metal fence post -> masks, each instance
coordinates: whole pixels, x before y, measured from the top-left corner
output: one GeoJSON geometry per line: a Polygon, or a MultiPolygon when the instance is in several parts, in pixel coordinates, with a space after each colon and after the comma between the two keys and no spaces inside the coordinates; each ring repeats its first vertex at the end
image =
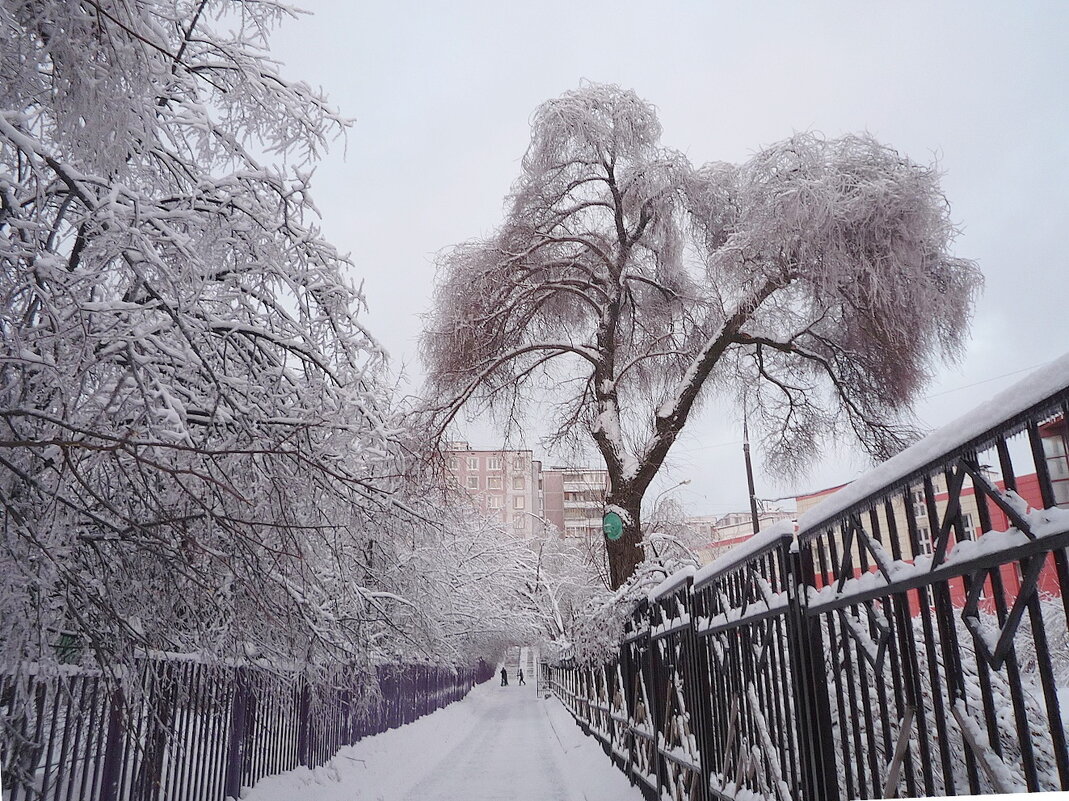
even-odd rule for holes
{"type": "Polygon", "coordinates": [[[308,683],[302,680],[300,686],[297,708],[298,718],[297,722],[298,740],[297,744],[298,762],[301,766],[312,767],[311,763],[310,694],[308,683]]]}
{"type": "Polygon", "coordinates": [[[106,746],[101,776],[100,801],[115,801],[118,796],[122,760],[125,750],[123,742],[124,738],[123,714],[125,701],[121,687],[116,687],[110,695],[106,746]]]}
{"type": "Polygon", "coordinates": [[[248,701],[248,688],[244,668],[239,667],[235,669],[233,687],[224,790],[226,796],[238,798],[240,794],[243,770],[245,735],[248,701]]]}
{"type": "Polygon", "coordinates": [[[680,632],[682,660],[682,682],[692,730],[700,760],[699,799],[703,801],[709,797],[709,748],[707,734],[711,714],[709,708],[709,689],[705,680],[707,673],[695,633],[696,615],[693,590],[693,577],[688,577],[685,586],[677,591],[683,597],[689,624],[680,632]]]}
{"type": "Polygon", "coordinates": [[[645,645],[645,683],[649,717],[653,739],[651,750],[652,754],[655,783],[654,795],[659,798],[664,782],[664,766],[659,746],[660,738],[663,734],[661,727],[662,712],[659,694],[663,672],[663,664],[657,655],[658,649],[650,634],[651,620],[651,604],[645,600],[640,607],[641,614],[645,617],[645,634],[642,639],[645,645]]]}
{"type": "Polygon", "coordinates": [[[811,801],[839,798],[839,791],[835,765],[834,744],[831,738],[832,722],[823,661],[822,641],[819,622],[807,616],[807,589],[814,572],[810,550],[800,543],[797,551],[791,549],[790,541],[782,544],[784,564],[789,566],[788,603],[787,619],[790,635],[790,667],[793,679],[797,709],[796,723],[803,780],[806,796],[811,801]]]}
{"type": "Polygon", "coordinates": [[[177,672],[174,665],[163,661],[145,660],[142,674],[150,678],[151,693],[149,697],[144,746],[145,752],[135,781],[146,798],[155,799],[161,796],[167,742],[175,736],[172,730],[175,714],[177,672]]]}

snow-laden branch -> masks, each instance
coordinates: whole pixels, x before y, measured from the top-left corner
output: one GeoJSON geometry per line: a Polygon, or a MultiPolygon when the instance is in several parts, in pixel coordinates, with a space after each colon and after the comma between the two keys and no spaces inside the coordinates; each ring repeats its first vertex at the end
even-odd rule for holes
{"type": "MultiPolygon", "coordinates": [[[[423,648],[427,659],[473,659],[488,639],[464,634],[472,616],[495,624],[492,599],[507,594],[492,581],[471,588],[478,599],[449,618],[444,588],[470,584],[416,554],[424,543],[455,565],[463,560],[439,528],[438,484],[422,471],[420,439],[392,393],[382,348],[360,320],[364,299],[345,277],[352,266],[320,235],[307,165],[348,123],[305,84],[285,79],[265,56],[267,32],[291,10],[275,2],[94,1],[85,3],[3,4],[0,66],[0,289],[0,504],[5,534],[0,553],[0,662],[56,663],[61,640],[84,663],[118,671],[138,652],[163,651],[221,660],[262,659],[325,671],[340,660],[362,667],[423,648]]],[[[493,567],[486,556],[474,558],[484,578],[493,567]]]]}
{"type": "Polygon", "coordinates": [[[790,471],[804,465],[822,439],[846,430],[878,457],[902,443],[910,405],[923,389],[933,357],[953,358],[959,353],[981,278],[973,264],[950,254],[956,231],[934,167],[919,165],[866,135],[827,139],[806,132],[763,149],[744,164],[692,166],[682,155],[660,145],[661,128],[653,106],[615,85],[586,84],[540,106],[532,118],[532,138],[500,229],[485,240],[465,243],[446,254],[423,352],[428,365],[430,405],[450,412],[478,398],[515,423],[531,386],[533,353],[563,341],[593,369],[589,378],[554,372],[545,386],[556,402],[556,439],[579,445],[594,440],[611,475],[611,503],[631,521],[620,543],[609,547],[615,585],[621,583],[638,561],[642,496],[709,387],[747,399],[777,467],[790,471]]]}

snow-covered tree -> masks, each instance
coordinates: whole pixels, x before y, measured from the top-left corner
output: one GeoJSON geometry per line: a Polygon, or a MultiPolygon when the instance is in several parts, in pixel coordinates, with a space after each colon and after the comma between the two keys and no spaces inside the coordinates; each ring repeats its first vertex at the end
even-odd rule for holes
{"type": "Polygon", "coordinates": [[[592,436],[611,476],[608,504],[625,522],[623,539],[608,545],[612,584],[619,587],[641,559],[641,498],[701,399],[714,393],[734,398],[763,426],[766,455],[776,469],[798,470],[845,429],[876,457],[886,456],[912,437],[909,411],[937,358],[954,358],[963,342],[980,277],[973,263],[950,255],[955,229],[934,168],[915,163],[866,135],[829,140],[807,132],[765,148],[741,165],[715,163],[695,168],[682,155],[660,145],[661,128],[652,106],[617,86],[589,84],[542,105],[532,119],[532,138],[501,227],[488,238],[459,245],[442,257],[442,277],[423,347],[430,374],[428,392],[444,425],[463,405],[482,402],[514,420],[524,401],[549,385],[557,428],[552,440],[569,443],[592,436]]]}
{"type": "Polygon", "coordinates": [[[605,590],[605,583],[599,580],[597,563],[593,560],[584,540],[565,536],[554,526],[547,525],[541,535],[529,544],[524,562],[527,569],[523,582],[514,586],[521,608],[542,641],[562,647],[570,644],[573,628],[593,596],[605,590]]]}
{"type": "Polygon", "coordinates": [[[320,235],[308,191],[309,164],[345,123],[316,92],[282,77],[264,49],[270,28],[291,10],[279,3],[208,0],[37,0],[0,3],[0,502],[4,511],[0,561],[0,635],[5,659],[53,660],[57,641],[70,637],[103,664],[142,648],[248,653],[307,661],[326,654],[349,657],[367,645],[376,578],[360,572],[368,542],[410,517],[398,504],[401,430],[383,374],[381,349],[356,318],[363,299],[344,277],[348,265],[320,235]]]}
{"type": "Polygon", "coordinates": [[[686,508],[679,499],[672,497],[657,498],[652,509],[643,517],[646,545],[656,555],[673,549],[696,558],[693,550],[705,543],[688,523],[686,508]]]}
{"type": "Polygon", "coordinates": [[[458,490],[427,506],[427,522],[413,533],[410,544],[400,541],[390,572],[403,577],[397,591],[414,600],[411,610],[418,618],[420,636],[407,645],[408,651],[426,651],[456,663],[469,663],[478,658],[492,659],[513,641],[523,641],[533,630],[529,609],[516,598],[519,588],[527,586],[534,571],[527,543],[510,527],[491,520],[473,505],[467,493],[458,490]]]}

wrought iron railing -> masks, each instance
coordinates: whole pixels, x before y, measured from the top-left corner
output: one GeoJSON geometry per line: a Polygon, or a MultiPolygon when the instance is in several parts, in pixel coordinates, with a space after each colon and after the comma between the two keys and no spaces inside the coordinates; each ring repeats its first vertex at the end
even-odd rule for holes
{"type": "Polygon", "coordinates": [[[1069,758],[1065,727],[1069,697],[1069,513],[1063,480],[1069,478],[1065,422],[1069,417],[1069,363],[1065,358],[1039,378],[1041,393],[1026,383],[882,465],[792,524],[763,532],[694,574],[680,573],[664,583],[630,617],[617,659],[607,665],[560,665],[548,669],[550,683],[575,716],[651,799],[839,799],[933,796],[1069,789],[1069,758]]]}
{"type": "Polygon", "coordinates": [[[222,801],[264,777],[297,767],[322,765],[342,747],[365,737],[409,722],[465,696],[472,686],[491,677],[489,665],[455,669],[419,665],[378,667],[376,676],[312,685],[303,680],[251,666],[237,667],[161,658],[143,660],[136,682],[72,669],[50,676],[0,676],[0,712],[4,801],[222,801]]]}

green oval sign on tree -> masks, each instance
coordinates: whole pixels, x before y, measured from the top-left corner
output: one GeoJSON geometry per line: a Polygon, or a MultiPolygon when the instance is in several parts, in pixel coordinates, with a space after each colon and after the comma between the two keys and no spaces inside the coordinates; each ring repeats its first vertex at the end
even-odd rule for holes
{"type": "Polygon", "coordinates": [[[623,529],[623,522],[621,517],[615,512],[607,512],[603,517],[603,534],[611,541],[617,541],[622,537],[623,529]]]}

